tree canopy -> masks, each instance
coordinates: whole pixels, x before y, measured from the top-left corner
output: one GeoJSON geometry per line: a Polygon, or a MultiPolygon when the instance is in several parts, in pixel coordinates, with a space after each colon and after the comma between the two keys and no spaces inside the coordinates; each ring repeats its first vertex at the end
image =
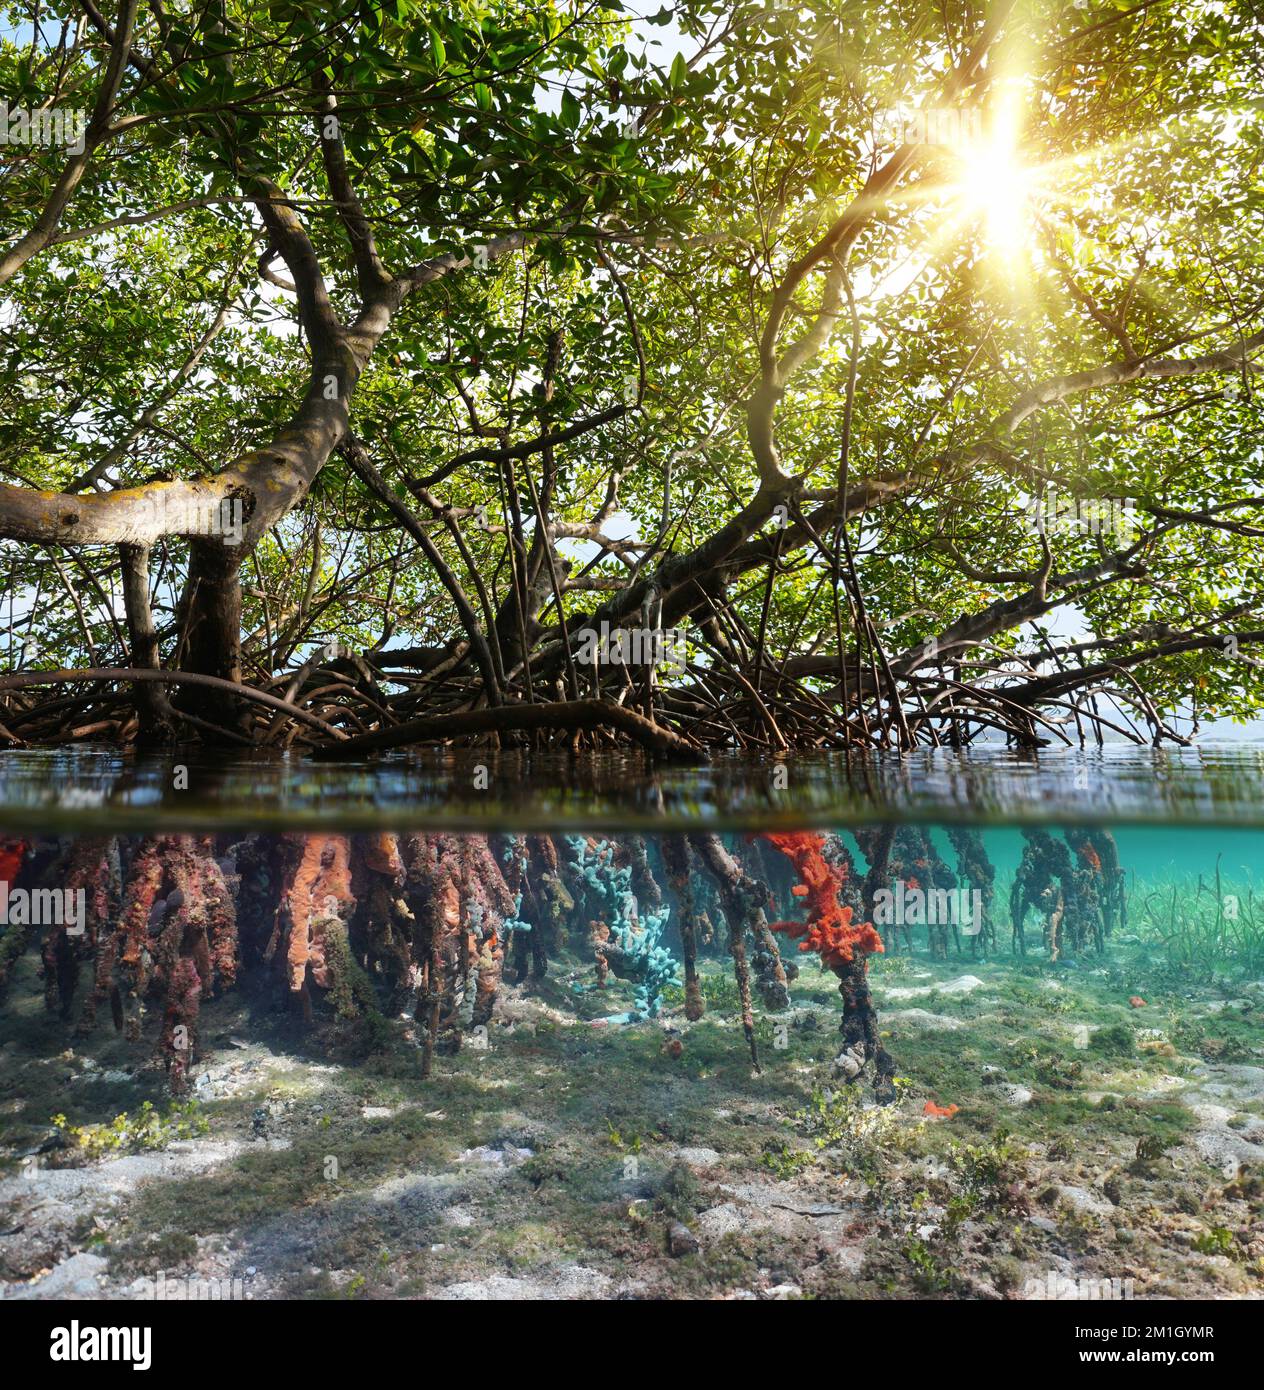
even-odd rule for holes
{"type": "Polygon", "coordinates": [[[223,0],[44,0],[5,7],[0,144],[0,525],[9,594],[1,719],[11,742],[80,736],[390,741],[588,727],[590,736],[769,748],[951,741],[1182,737],[1208,715],[1248,717],[1261,706],[1259,359],[1264,343],[1263,17],[1253,0],[810,1],[792,8],[686,0],[642,13],[618,3],[223,0]],[[681,662],[581,659],[584,632],[671,633],[681,662]]]}

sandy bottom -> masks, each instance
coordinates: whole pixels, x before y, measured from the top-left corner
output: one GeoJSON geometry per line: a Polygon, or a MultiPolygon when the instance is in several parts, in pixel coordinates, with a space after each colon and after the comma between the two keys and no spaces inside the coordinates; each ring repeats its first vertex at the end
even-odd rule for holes
{"type": "Polygon", "coordinates": [[[204,1057],[195,1072],[195,1133],[152,1152],[120,1151],[86,1161],[49,1121],[94,1125],[166,1100],[148,1044],[130,1048],[104,1027],[76,1039],[42,1009],[34,961],[25,961],[0,1017],[0,1290],[4,1297],[638,1298],[845,1298],[1252,1297],[1264,1295],[1264,983],[1183,981],[1137,944],[1071,965],[895,956],[872,967],[885,1042],[899,1063],[899,1102],[883,1109],[833,1077],[839,1003],[831,977],[806,964],[788,1012],[758,1019],[762,1071],[752,1069],[720,963],[707,966],[708,1017],[690,1025],[676,1009],[654,1024],[594,1027],[593,1018],[625,1007],[623,987],[576,998],[568,980],[590,978],[580,961],[559,964],[541,985],[506,986],[485,1046],[440,1059],[424,1084],[404,1022],[387,1050],[365,1055],[357,1027],[326,1020],[305,1033],[293,1019],[239,997],[212,1002],[202,1012],[204,1057]]]}

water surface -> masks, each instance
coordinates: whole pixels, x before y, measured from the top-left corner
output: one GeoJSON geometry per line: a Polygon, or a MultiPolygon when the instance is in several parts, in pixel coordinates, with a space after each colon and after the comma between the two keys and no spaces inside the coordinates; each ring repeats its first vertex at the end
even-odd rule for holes
{"type": "Polygon", "coordinates": [[[1140,749],[1128,746],[1032,753],[994,748],[969,751],[923,750],[907,754],[841,753],[771,757],[717,755],[700,764],[656,764],[640,753],[566,755],[417,749],[348,762],[316,762],[283,753],[240,754],[197,747],[157,755],[99,746],[9,751],[0,756],[0,826],[10,829],[72,830],[218,827],[371,829],[440,826],[457,829],[672,828],[841,825],[885,819],[992,823],[1168,823],[1249,826],[1264,825],[1264,747],[1227,743],[1188,749],[1140,749]]]}

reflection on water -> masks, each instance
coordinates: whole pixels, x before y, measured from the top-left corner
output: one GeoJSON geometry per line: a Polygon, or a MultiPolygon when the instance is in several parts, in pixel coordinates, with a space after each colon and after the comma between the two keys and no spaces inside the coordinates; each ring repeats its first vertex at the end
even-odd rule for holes
{"type": "Polygon", "coordinates": [[[1112,746],[1090,751],[923,750],[903,755],[864,753],[785,756],[782,760],[723,754],[696,765],[653,764],[642,753],[569,755],[416,750],[353,763],[315,763],[285,754],[242,755],[196,748],[160,756],[91,747],[51,750],[13,750],[0,754],[0,824],[21,829],[34,812],[46,828],[273,826],[409,826],[549,828],[654,825],[660,828],[830,825],[883,817],[1000,822],[1047,820],[1264,823],[1264,751],[1239,744],[1173,750],[1112,746]]]}

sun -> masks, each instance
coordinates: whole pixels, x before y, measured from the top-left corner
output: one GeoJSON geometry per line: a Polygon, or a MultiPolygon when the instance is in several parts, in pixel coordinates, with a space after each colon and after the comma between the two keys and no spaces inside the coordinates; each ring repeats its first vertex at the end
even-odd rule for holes
{"type": "Polygon", "coordinates": [[[1032,200],[1035,190],[1034,169],[1024,163],[1021,152],[1021,122],[1013,100],[1000,103],[992,112],[988,128],[981,138],[963,141],[952,153],[957,169],[952,192],[963,217],[980,223],[990,253],[1009,260],[1023,253],[1029,244],[1032,227],[1032,200]]]}

